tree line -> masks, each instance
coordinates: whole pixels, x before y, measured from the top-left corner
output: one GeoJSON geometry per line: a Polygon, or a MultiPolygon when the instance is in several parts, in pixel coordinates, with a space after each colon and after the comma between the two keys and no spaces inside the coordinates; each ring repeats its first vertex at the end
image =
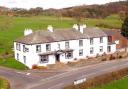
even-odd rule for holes
{"type": "Polygon", "coordinates": [[[79,17],[95,18],[103,18],[112,14],[120,14],[118,15],[122,14],[121,15],[126,12],[128,11],[128,1],[121,1],[117,2],[113,2],[102,5],[84,5],[72,7],[60,9],[54,9],[52,8],[48,9],[44,9],[40,7],[34,8],[32,8],[28,10],[21,8],[14,8],[8,9],[4,7],[3,8],[7,10],[2,10],[1,8],[3,7],[0,7],[0,14],[10,15],[17,16],[33,16],[40,15],[53,16],[57,16],[72,17],[81,18],[79,17]]]}

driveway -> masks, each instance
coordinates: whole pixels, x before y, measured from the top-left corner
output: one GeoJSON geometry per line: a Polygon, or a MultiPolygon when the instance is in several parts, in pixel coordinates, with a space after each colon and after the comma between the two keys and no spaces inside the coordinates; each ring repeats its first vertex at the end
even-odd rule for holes
{"type": "MultiPolygon", "coordinates": [[[[31,71],[31,74],[30,74],[26,72],[20,72],[13,70],[8,69],[0,68],[0,75],[5,77],[10,81],[11,85],[11,89],[62,89],[63,87],[68,85],[73,84],[74,80],[76,80],[84,78],[89,78],[97,76],[103,74],[113,71],[114,71],[124,68],[128,67],[128,59],[124,59],[120,60],[117,60],[104,62],[97,64],[83,67],[71,70],[71,71],[66,72],[56,73],[52,75],[53,72],[50,72],[50,78],[49,76],[45,77],[42,75],[43,76],[38,76],[38,74],[37,75],[33,73],[36,73],[36,71],[31,71]]],[[[38,71],[39,72],[37,73],[44,74],[42,73],[46,71],[38,71]]],[[[46,74],[47,76],[47,73],[46,74]]]]}

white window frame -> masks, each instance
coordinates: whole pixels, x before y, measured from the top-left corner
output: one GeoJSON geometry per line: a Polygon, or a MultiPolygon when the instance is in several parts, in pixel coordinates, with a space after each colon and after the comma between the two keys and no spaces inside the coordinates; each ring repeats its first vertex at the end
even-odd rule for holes
{"type": "Polygon", "coordinates": [[[94,52],[94,48],[92,46],[90,49],[90,54],[93,54],[94,52]]]}
{"type": "Polygon", "coordinates": [[[65,59],[69,59],[73,58],[73,52],[66,52],[65,55],[65,59]]]}
{"type": "Polygon", "coordinates": [[[26,63],[26,56],[23,56],[23,59],[25,65],[26,63]]]}
{"type": "Polygon", "coordinates": [[[70,48],[69,41],[66,41],[65,43],[65,47],[66,49],[70,48]]]}
{"type": "Polygon", "coordinates": [[[40,58],[40,63],[48,63],[49,62],[48,55],[41,55],[40,58]]]}
{"type": "Polygon", "coordinates": [[[90,38],[90,45],[93,45],[94,41],[94,38],[90,38]]]}
{"type": "Polygon", "coordinates": [[[41,52],[41,45],[36,45],[36,52],[41,52]]]}
{"type": "Polygon", "coordinates": [[[51,44],[46,44],[46,51],[51,51],[51,44]]]}
{"type": "Polygon", "coordinates": [[[103,46],[100,46],[99,51],[102,52],[103,52],[103,46]]]}
{"type": "Polygon", "coordinates": [[[79,40],[79,47],[82,47],[83,45],[83,40],[79,40]]]}
{"type": "Polygon", "coordinates": [[[79,56],[83,56],[83,49],[80,49],[79,52],[79,56]]]}
{"type": "Polygon", "coordinates": [[[100,37],[100,43],[103,43],[103,37],[100,37]]]}

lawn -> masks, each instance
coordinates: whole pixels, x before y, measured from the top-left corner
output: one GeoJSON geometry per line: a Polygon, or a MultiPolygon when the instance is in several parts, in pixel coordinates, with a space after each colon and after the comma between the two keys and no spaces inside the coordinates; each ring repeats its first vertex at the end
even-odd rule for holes
{"type": "Polygon", "coordinates": [[[119,80],[113,81],[107,84],[100,87],[94,88],[91,89],[128,89],[128,77],[124,77],[123,79],[119,80]]]}
{"type": "Polygon", "coordinates": [[[0,59],[0,66],[2,66],[15,69],[20,70],[24,70],[28,68],[23,64],[17,61],[13,58],[9,58],[7,59],[0,59]]]}
{"type": "Polygon", "coordinates": [[[9,85],[8,81],[2,78],[0,78],[0,89],[9,89],[9,85]]]}
{"type": "MultiPolygon", "coordinates": [[[[12,17],[0,16],[0,54],[5,53],[5,52],[12,53],[13,41],[19,37],[23,36],[23,32],[25,28],[32,28],[35,32],[35,30],[39,30],[46,29],[47,27],[47,25],[53,25],[55,29],[58,28],[71,28],[74,23],[75,25],[76,21],[74,19],[63,17],[61,18],[50,16],[51,17],[47,16],[39,16],[23,17],[12,17]]],[[[113,15],[115,16],[110,16],[104,19],[85,19],[84,22],[88,27],[97,26],[95,25],[100,24],[102,23],[107,25],[109,29],[110,28],[114,27],[116,28],[120,28],[121,26],[121,22],[118,17],[117,15],[113,15]]]]}

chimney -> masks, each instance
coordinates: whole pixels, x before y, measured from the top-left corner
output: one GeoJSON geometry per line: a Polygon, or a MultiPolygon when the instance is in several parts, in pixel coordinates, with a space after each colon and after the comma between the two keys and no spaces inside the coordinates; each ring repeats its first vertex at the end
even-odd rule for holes
{"type": "Polygon", "coordinates": [[[32,29],[25,29],[24,32],[24,36],[26,36],[32,33],[33,33],[32,29]]]}
{"type": "Polygon", "coordinates": [[[74,24],[73,27],[75,30],[79,30],[79,28],[77,24],[74,24]]]}
{"type": "Polygon", "coordinates": [[[48,25],[47,29],[49,32],[53,32],[53,28],[52,25],[48,25]]]}
{"type": "Polygon", "coordinates": [[[86,28],[86,25],[80,25],[80,32],[83,33],[84,32],[84,28],[86,28]]]}

